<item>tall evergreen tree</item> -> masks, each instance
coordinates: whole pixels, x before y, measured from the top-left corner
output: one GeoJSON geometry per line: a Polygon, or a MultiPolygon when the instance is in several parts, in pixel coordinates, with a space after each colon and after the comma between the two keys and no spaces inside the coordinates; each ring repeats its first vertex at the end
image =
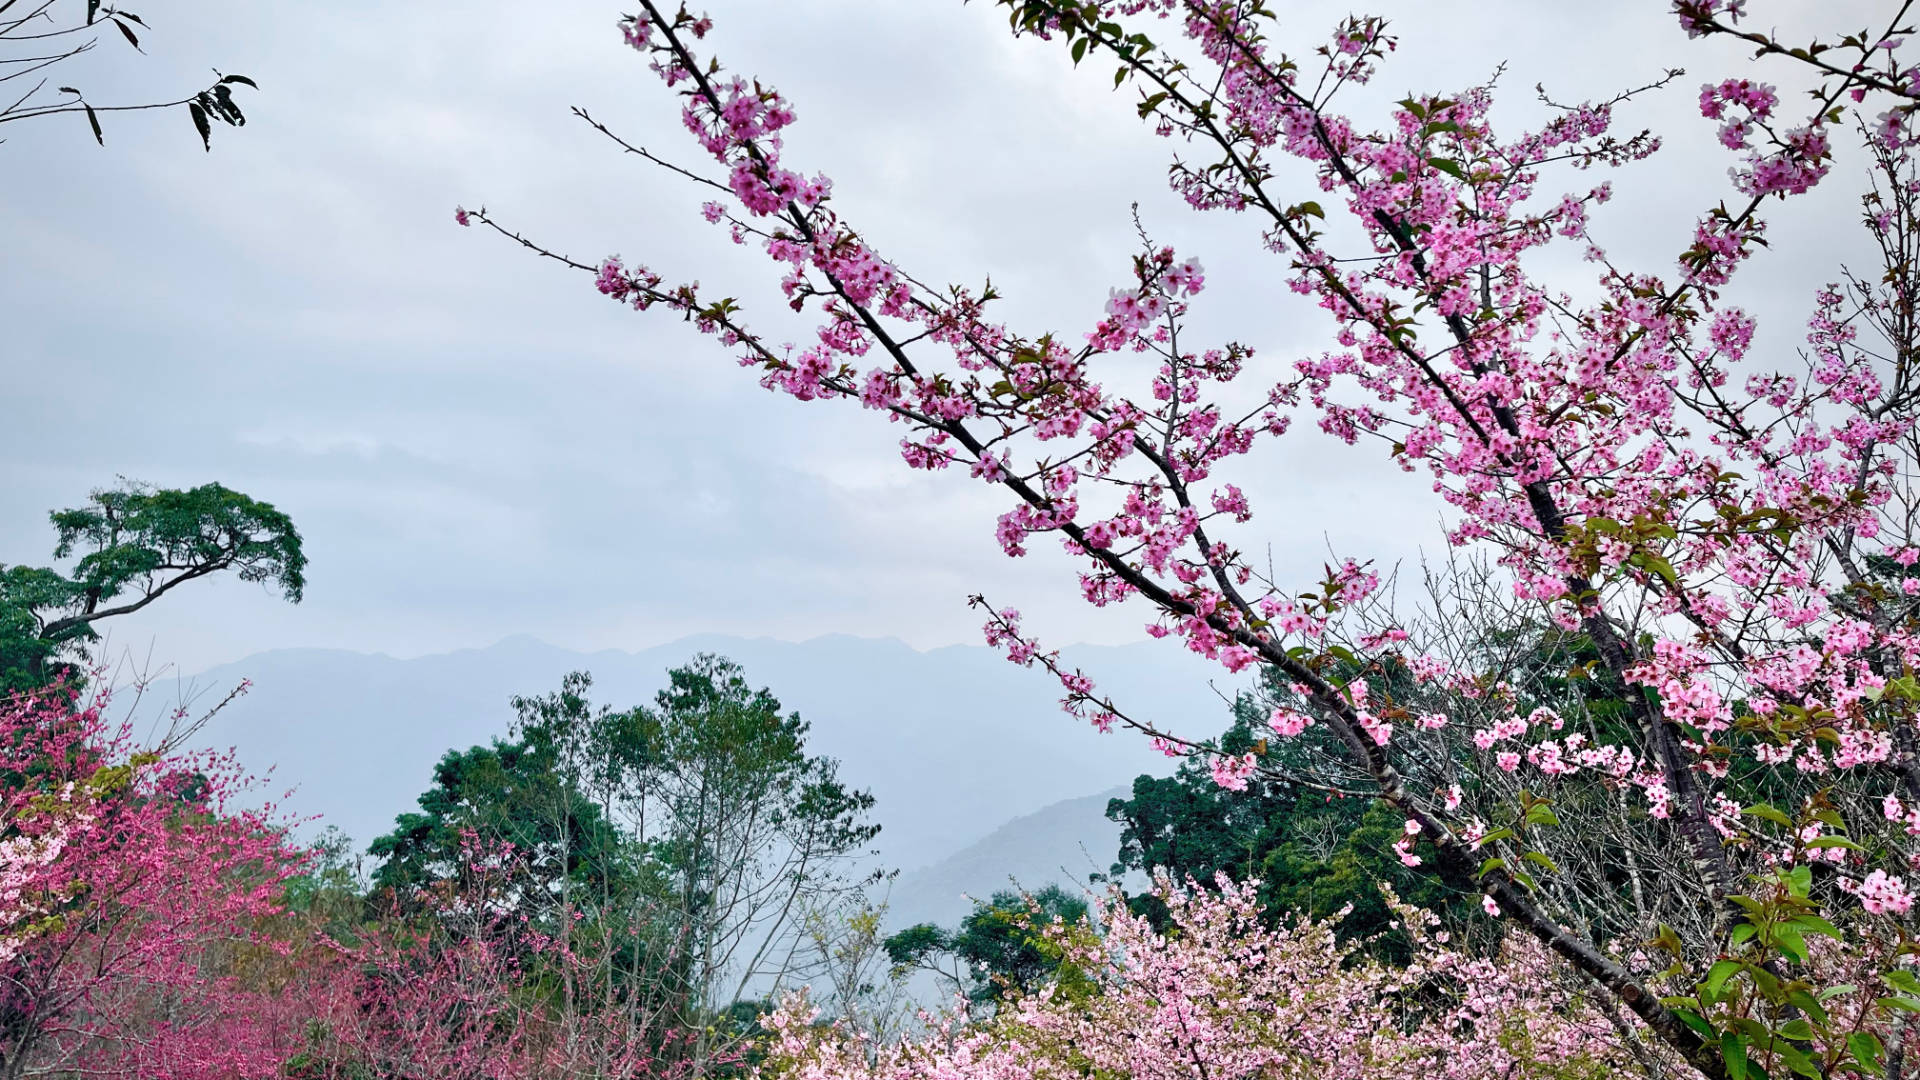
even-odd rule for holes
{"type": "Polygon", "coordinates": [[[0,692],[37,687],[59,677],[77,678],[103,621],[138,612],[188,582],[225,573],[274,588],[291,603],[303,598],[306,563],[300,537],[290,518],[273,506],[213,482],[183,491],[123,480],[119,487],[94,491],[86,505],[50,513],[56,536],[54,559],[73,560],[70,570],[0,564],[0,692]]]}

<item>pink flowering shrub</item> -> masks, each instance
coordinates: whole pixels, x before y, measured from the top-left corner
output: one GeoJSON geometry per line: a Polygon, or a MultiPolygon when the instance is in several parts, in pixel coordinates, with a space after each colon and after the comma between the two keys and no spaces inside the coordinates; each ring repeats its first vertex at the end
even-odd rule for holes
{"type": "Polygon", "coordinates": [[[301,865],[265,812],[232,804],[247,782],[230,758],[212,754],[155,754],[139,750],[126,726],[105,719],[106,695],[79,702],[62,686],[0,702],[0,1012],[0,1065],[10,1077],[43,1070],[104,1076],[206,1078],[271,1075],[297,1044],[300,1021],[235,962],[249,952],[272,954],[282,947],[267,931],[267,922],[280,911],[281,884],[301,865]]]}
{"type": "Polygon", "coordinates": [[[769,1021],[773,1034],[762,1076],[770,1080],[904,1080],[911,1077],[993,1080],[1081,1077],[1312,1078],[1316,1080],[1566,1080],[1613,1076],[1632,1061],[1593,993],[1567,981],[1536,942],[1516,938],[1496,957],[1475,957],[1453,949],[1428,913],[1393,902],[1417,946],[1413,965],[1387,966],[1336,940],[1335,920],[1298,922],[1270,929],[1258,917],[1252,888],[1223,880],[1217,890],[1176,890],[1163,876],[1154,888],[1172,916],[1163,934],[1116,902],[1102,905],[1100,933],[1089,926],[1054,925],[1045,931],[1071,974],[1052,987],[1012,1003],[983,1024],[951,1016],[921,1038],[875,1047],[834,1026],[814,1027],[816,1012],[803,994],[789,998],[769,1021]]]}
{"type": "Polygon", "coordinates": [[[421,1080],[575,1080],[632,1080],[641,1076],[674,1080],[693,1069],[686,1033],[674,1030],[658,1006],[615,972],[630,941],[585,933],[582,911],[561,912],[566,937],[537,930],[511,908],[513,865],[523,854],[511,844],[484,842],[469,832],[463,842],[463,869],[457,884],[425,894],[419,911],[406,919],[394,914],[357,927],[351,941],[320,936],[319,947],[292,975],[305,1004],[307,1039],[292,1063],[297,1075],[314,1078],[390,1076],[421,1080]]]}
{"type": "MultiPolygon", "coordinates": [[[[271,811],[239,802],[248,780],[225,754],[141,750],[127,724],[107,720],[105,692],[85,701],[59,686],[0,702],[0,1076],[78,1075],[135,1080],[250,1080],[262,1077],[535,1080],[667,1078],[690,1071],[689,1040],[630,976],[636,942],[569,910],[558,934],[540,932],[509,913],[510,847],[472,852],[460,886],[428,897],[413,917],[364,919],[357,891],[347,896],[355,913],[341,926],[288,906],[287,885],[309,860],[288,844],[271,811]]],[[[704,1064],[730,1066],[731,1051],[704,1064]]]]}
{"type": "MultiPolygon", "coordinates": [[[[828,179],[788,160],[783,133],[799,115],[769,84],[729,75],[705,50],[706,16],[644,0],[619,30],[679,99],[713,186],[731,196],[701,211],[731,242],[758,247],[784,274],[776,302],[815,319],[813,337],[788,348],[755,332],[745,306],[620,258],[568,263],[616,302],[686,317],[772,392],[864,410],[898,426],[903,463],[995,485],[1007,498],[992,531],[1011,558],[1051,540],[1077,561],[1080,596],[1143,621],[1147,633],[1283,689],[1269,742],[1247,756],[1129,714],[982,596],[987,641],[1059,678],[1066,710],[1101,731],[1130,727],[1171,755],[1202,754],[1220,785],[1237,790],[1257,771],[1386,802],[1405,817],[1401,863],[1483,893],[1485,908],[1580,971],[1694,1070],[1716,1078],[1882,1072],[1900,1060],[1879,1033],[1920,1001],[1894,957],[1912,935],[1911,884],[1920,856],[1920,364],[1919,70],[1898,19],[1824,43],[1792,46],[1745,24],[1747,0],[1678,0],[1678,29],[1755,45],[1755,65],[1707,80],[1697,103],[1732,164],[1661,265],[1631,266],[1607,252],[1602,221],[1612,184],[1591,174],[1656,153],[1658,137],[1617,131],[1618,114],[1645,88],[1562,108],[1533,130],[1500,131],[1489,85],[1416,93],[1369,118],[1342,112],[1342,90],[1372,80],[1399,47],[1382,19],[1352,16],[1304,52],[1283,52],[1279,17],[1256,0],[1001,0],[1016,34],[1059,42],[1075,63],[1098,61],[1157,133],[1180,142],[1170,182],[1196,211],[1237,214],[1326,321],[1324,350],[1270,359],[1237,342],[1197,342],[1186,320],[1210,276],[1191,255],[1145,244],[1095,318],[1044,332],[994,322],[991,290],[933,285],[884,259],[841,212],[828,179]],[[1339,560],[1315,583],[1268,564],[1244,478],[1256,450],[1306,427],[1431,477],[1434,510],[1455,556],[1427,619],[1391,604],[1365,553],[1339,560]],[[1862,218],[1881,264],[1813,292],[1801,357],[1755,355],[1756,316],[1736,303],[1737,274],[1803,192],[1863,172],[1862,218]],[[1872,1022],[1835,1029],[1819,975],[1818,937],[1879,958],[1872,1022]],[[1590,269],[1578,296],[1544,283],[1541,263],[1569,247],[1590,269]],[[1570,662],[1520,678],[1502,641],[1570,662]]],[[[462,217],[553,256],[477,210],[462,217]]]]}

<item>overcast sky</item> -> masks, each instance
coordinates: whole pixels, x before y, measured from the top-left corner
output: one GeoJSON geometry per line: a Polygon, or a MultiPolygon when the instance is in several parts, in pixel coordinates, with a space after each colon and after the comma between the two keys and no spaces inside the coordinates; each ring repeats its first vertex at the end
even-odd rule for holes
{"type": "MultiPolygon", "coordinates": [[[[0,152],[1,563],[44,563],[52,541],[44,513],[122,475],[171,486],[220,481],[290,512],[312,559],[307,601],[294,608],[235,581],[196,587],[117,627],[116,640],[191,670],[267,648],[315,644],[418,656],[528,632],[565,646],[639,648],[705,630],[803,639],[830,632],[899,637],[919,647],[979,640],[963,597],[978,588],[1032,613],[1034,629],[1055,643],[1138,639],[1141,615],[1087,610],[1051,548],[1011,564],[991,540],[999,499],[962,475],[910,475],[893,452],[899,431],[858,410],[802,406],[762,391],[707,340],[668,317],[635,316],[597,296],[589,282],[452,223],[453,205],[479,206],[586,260],[616,252],[769,310],[772,274],[697,218],[699,193],[627,157],[567,114],[581,104],[636,143],[694,162],[672,98],[619,38],[608,3],[300,4],[206,1],[145,7],[147,56],[110,41],[66,74],[100,103],[204,85],[210,65],[256,78],[245,130],[218,129],[206,155],[184,114],[108,116],[104,149],[75,117],[8,126],[0,152]]],[[[1247,221],[1194,215],[1164,189],[1168,144],[1152,136],[1101,67],[1075,72],[1059,47],[1010,40],[1002,10],[982,0],[711,0],[712,44],[730,67],[778,85],[798,109],[787,160],[834,176],[837,205],[885,253],[926,281],[994,281],[1009,298],[1004,316],[1026,330],[1084,331],[1129,266],[1132,201],[1156,237],[1204,260],[1211,285],[1199,312],[1209,333],[1250,341],[1272,365],[1327,347],[1327,321],[1284,289],[1285,264],[1258,253],[1247,221]]],[[[1701,209],[1725,197],[1728,159],[1693,106],[1701,81],[1743,69],[1736,52],[1686,41],[1659,0],[1589,3],[1405,0],[1366,7],[1395,20],[1403,46],[1356,109],[1481,81],[1503,61],[1507,128],[1537,116],[1536,82],[1562,101],[1606,95],[1680,65],[1691,74],[1621,120],[1665,134],[1668,150],[1614,178],[1621,196],[1595,225],[1614,254],[1666,275],[1701,209]]],[[[1307,430],[1269,447],[1232,478],[1263,496],[1255,523],[1278,564],[1313,579],[1328,550],[1392,561],[1436,547],[1438,508],[1424,482],[1307,430]]],[[[1776,216],[1772,250],[1743,293],[1776,354],[1794,347],[1812,289],[1857,252],[1857,153],[1823,191],[1776,216]]],[[[1285,3],[1283,35],[1305,52],[1349,9],[1346,4],[1285,3]]],[[[1761,3],[1761,23],[1838,7],[1837,29],[1857,29],[1879,5],[1761,3]]]]}

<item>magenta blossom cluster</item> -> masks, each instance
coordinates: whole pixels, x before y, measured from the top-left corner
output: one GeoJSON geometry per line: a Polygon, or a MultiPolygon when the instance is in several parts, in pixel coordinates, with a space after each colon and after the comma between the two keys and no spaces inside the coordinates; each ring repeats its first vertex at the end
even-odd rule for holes
{"type": "Polygon", "coordinates": [[[1163,932],[1116,901],[1099,907],[1099,927],[1056,922],[1031,928],[1082,982],[1076,988],[1054,985],[1010,1003],[987,1022],[965,1023],[966,1014],[935,1019],[926,1037],[880,1046],[822,1021],[805,995],[792,995],[770,1019],[769,1066],[796,1080],[901,1080],[935,1076],[948,1080],[1024,1080],[1073,1075],[1240,1078],[1309,1076],[1331,1080],[1529,1080],[1610,1075],[1633,1066],[1610,1023],[1570,985],[1555,977],[1549,956],[1535,943],[1516,939],[1496,957],[1475,956],[1454,946],[1432,915],[1389,898],[1400,927],[1416,944],[1420,959],[1408,968],[1387,965],[1362,955],[1359,943],[1338,941],[1333,921],[1263,926],[1251,886],[1221,880],[1215,889],[1177,888],[1162,877],[1153,890],[1170,915],[1163,932]]]}
{"type": "MultiPolygon", "coordinates": [[[[1753,996],[1781,993],[1780,964],[1809,962],[1805,935],[1841,934],[1833,918],[1903,916],[1916,849],[1879,811],[1885,796],[1920,806],[1920,576],[1909,572],[1920,544],[1916,296],[1920,296],[1920,174],[1909,154],[1919,83],[1897,27],[1814,51],[1744,29],[1739,0],[1680,0],[1673,7],[1688,35],[1736,34],[1814,81],[1809,107],[1748,76],[1709,81],[1698,104],[1735,164],[1665,266],[1629,267],[1607,252],[1594,223],[1613,191],[1589,173],[1646,159],[1660,140],[1615,123],[1638,92],[1559,108],[1535,130],[1501,132],[1490,85],[1411,95],[1369,121],[1339,111],[1339,93],[1372,80],[1398,47],[1382,19],[1346,18],[1306,61],[1280,50],[1271,11],[1249,0],[1001,0],[1017,33],[1063,43],[1075,60],[1110,59],[1154,130],[1182,145],[1169,180],[1195,210],[1236,214],[1283,263],[1286,285],[1324,315],[1326,348],[1276,363],[1241,344],[1196,342],[1187,320],[1207,281],[1198,260],[1146,242],[1104,304],[1069,331],[1027,334],[989,318],[992,287],[928,286],[880,255],[838,211],[829,181],[789,164],[784,136],[797,114],[784,96],[695,52],[711,22],[646,0],[621,30],[681,99],[683,119],[719,177],[680,170],[726,195],[701,214],[773,260],[786,306],[814,320],[809,340],[777,347],[752,330],[739,305],[612,259],[587,265],[604,294],[641,310],[663,303],[724,343],[766,388],[803,401],[848,401],[897,425],[909,468],[964,471],[1007,496],[993,535],[1012,558],[1048,539],[1072,557],[1087,603],[1144,613],[1146,632],[1292,695],[1270,718],[1275,741],[1307,739],[1348,784],[1404,814],[1400,861],[1477,883],[1494,911],[1576,966],[1696,1070],[1729,1076],[1725,1047],[1760,1037],[1733,1022],[1724,962],[1753,996]],[[1364,557],[1333,559],[1314,582],[1267,561],[1244,471],[1257,448],[1309,428],[1428,476],[1449,546],[1490,566],[1531,630],[1580,640],[1592,655],[1575,676],[1616,687],[1617,723],[1545,708],[1503,672],[1425,652],[1364,557]],[[1563,873],[1533,836],[1564,827],[1557,800],[1659,827],[1686,860],[1684,894],[1696,906],[1678,970],[1723,973],[1691,996],[1650,989],[1662,966],[1606,950],[1547,899],[1535,874],[1563,873]],[[1784,366],[1754,355],[1757,319],[1729,299],[1740,268],[1766,245],[1767,215],[1832,177],[1836,137],[1850,114],[1860,126],[1877,181],[1863,201],[1887,274],[1840,281],[1814,295],[1802,358],[1784,366]],[[1591,271],[1579,296],[1546,284],[1539,268],[1569,248],[1591,271]],[[1750,803],[1757,777],[1802,794],[1787,808],[1750,803]],[[1284,194],[1286,175],[1307,175],[1309,190],[1284,194]],[[1182,35],[1179,49],[1160,48],[1148,32],[1182,35]]],[[[1058,678],[1067,710],[1098,728],[1135,727],[1170,754],[1203,754],[1215,781],[1237,791],[1268,766],[1268,747],[1233,755],[1130,716],[1021,628],[1018,613],[978,598],[989,642],[1058,678]]],[[[1769,1033],[1756,1049],[1783,1070],[1791,1057],[1769,1033]]],[[[1869,920],[1867,936],[1903,932],[1869,920]]]]}

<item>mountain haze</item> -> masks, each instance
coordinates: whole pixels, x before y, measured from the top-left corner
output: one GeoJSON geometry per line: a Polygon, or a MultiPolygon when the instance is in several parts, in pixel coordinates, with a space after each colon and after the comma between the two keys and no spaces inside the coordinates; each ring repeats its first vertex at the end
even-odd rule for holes
{"type": "MultiPolygon", "coordinates": [[[[1141,772],[1165,773],[1168,763],[1135,735],[1101,735],[1057,710],[1058,685],[1042,671],[1015,667],[987,647],[955,646],[920,652],[896,640],[831,636],[798,642],[702,635],[635,652],[574,652],[521,636],[484,648],[406,659],[336,650],[297,649],[267,652],[202,672],[191,683],[211,696],[248,677],[254,687],[219,715],[200,741],[234,749],[248,769],[271,772],[270,792],[293,789],[283,808],[343,829],[361,848],[413,805],[441,754],[506,735],[514,718],[509,698],[553,691],[568,670],[590,671],[596,700],[619,708],[651,701],[669,669],[703,651],[740,661],[751,684],[768,686],[782,702],[811,723],[810,749],[840,759],[843,779],[876,795],[880,856],[891,866],[910,871],[933,864],[1021,816],[1127,783],[1141,772]]],[[[1075,646],[1063,650],[1064,661],[1079,666],[1131,713],[1186,731],[1210,733],[1223,725],[1224,707],[1209,680],[1219,669],[1180,650],[1149,642],[1119,647],[1075,646]]],[[[1062,826],[1058,844],[1023,853],[995,877],[963,886],[991,891],[1028,864],[1085,863],[1076,848],[1087,832],[1086,809],[1098,819],[1105,795],[1062,826]]],[[[1112,859],[1109,845],[1091,854],[1099,869],[1112,859]]]]}
{"type": "Polygon", "coordinates": [[[1120,825],[1105,818],[1105,809],[1111,799],[1130,795],[1130,786],[1121,785],[1095,795],[1064,800],[1006,822],[991,833],[935,863],[900,875],[890,890],[887,925],[896,929],[927,921],[949,928],[972,910],[974,900],[985,901],[996,891],[1017,888],[1031,892],[1055,883],[1073,892],[1087,888],[1089,873],[1108,873],[1119,847],[1120,825]]]}

